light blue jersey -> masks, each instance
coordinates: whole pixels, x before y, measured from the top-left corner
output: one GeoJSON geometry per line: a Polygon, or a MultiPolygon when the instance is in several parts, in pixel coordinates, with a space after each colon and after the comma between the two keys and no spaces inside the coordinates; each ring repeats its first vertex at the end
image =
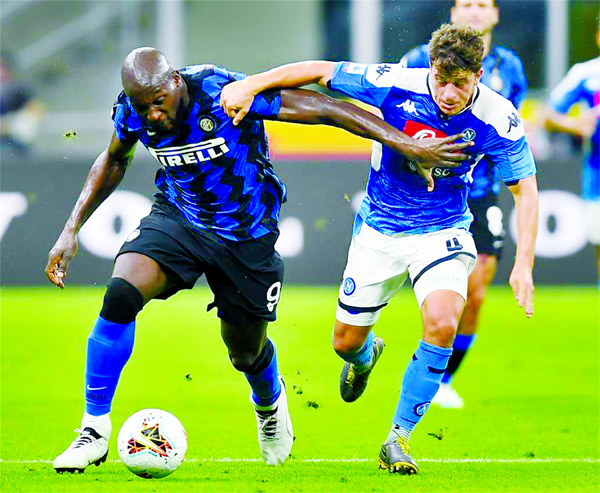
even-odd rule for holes
{"type": "MultiPolygon", "coordinates": [[[[516,108],[520,109],[527,93],[527,81],[522,61],[514,52],[501,46],[493,45],[488,54],[482,61],[483,74],[481,78],[481,82],[511,101],[516,108]]],[[[473,181],[469,194],[469,199],[479,199],[490,194],[497,196],[501,188],[499,172],[487,159],[482,159],[472,174],[473,181]]],[[[428,68],[430,63],[429,56],[429,44],[424,44],[410,51],[400,60],[400,64],[409,68],[428,68]]]]}
{"type": "Polygon", "coordinates": [[[473,166],[484,156],[496,165],[504,182],[511,183],[536,173],[535,163],[525,137],[523,125],[517,111],[509,101],[484,85],[477,85],[471,104],[457,115],[448,117],[441,112],[433,99],[429,82],[429,69],[406,69],[399,64],[359,64],[348,62],[341,62],[336,64],[330,84],[331,88],[363,102],[380,108],[385,121],[414,138],[443,137],[463,132],[474,145],[467,152],[473,157],[456,168],[433,168],[432,173],[436,182],[434,191],[428,193],[424,179],[417,173],[415,165],[401,155],[386,147],[375,145],[373,153],[365,198],[358,214],[371,227],[384,234],[408,233],[419,234],[449,228],[468,229],[473,218],[467,206],[467,197],[473,166]]]}
{"type": "Polygon", "coordinates": [[[597,119],[595,131],[586,147],[582,173],[582,197],[587,200],[600,200],[600,56],[587,62],[574,65],[560,84],[555,88],[550,97],[550,105],[557,111],[564,114],[576,103],[581,102],[591,108],[595,108],[597,119]]]}

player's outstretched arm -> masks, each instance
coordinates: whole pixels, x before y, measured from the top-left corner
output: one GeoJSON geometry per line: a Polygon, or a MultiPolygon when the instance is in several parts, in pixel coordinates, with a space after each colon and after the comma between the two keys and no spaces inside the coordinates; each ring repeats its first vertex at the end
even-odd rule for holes
{"type": "Polygon", "coordinates": [[[591,138],[595,131],[600,113],[600,107],[597,107],[583,111],[579,116],[575,117],[560,113],[550,107],[546,107],[543,111],[542,118],[546,130],[571,134],[583,138],[591,138]]]}
{"type": "Polygon", "coordinates": [[[250,109],[254,98],[259,93],[269,89],[280,88],[296,88],[315,83],[325,87],[332,78],[336,62],[322,61],[306,61],[283,65],[262,73],[256,74],[239,81],[233,82],[224,87],[221,94],[220,103],[227,115],[233,119],[233,125],[237,125],[246,115],[250,109]]]}
{"type": "Polygon", "coordinates": [[[512,288],[519,306],[523,308],[527,317],[531,317],[534,313],[533,298],[534,291],[533,276],[533,270],[535,255],[535,246],[538,224],[538,193],[536,177],[535,175],[519,180],[516,184],[509,187],[515,201],[517,220],[517,229],[518,233],[516,254],[514,266],[510,276],[509,282],[512,288]]]}
{"type": "Polygon", "coordinates": [[[364,138],[375,140],[406,157],[420,166],[420,172],[427,182],[429,191],[433,190],[433,180],[428,170],[434,166],[455,167],[465,160],[469,159],[469,156],[460,152],[463,149],[472,146],[471,142],[455,143],[463,134],[458,134],[442,139],[413,139],[375,115],[350,103],[338,100],[313,91],[301,90],[281,90],[281,108],[277,119],[281,121],[310,124],[323,124],[340,127],[347,131],[364,138]]]}
{"type": "Polygon", "coordinates": [[[78,247],[77,234],[87,219],[106,198],[112,193],[122,180],[126,169],[134,154],[135,145],[124,144],[113,134],[110,144],[98,157],[91,168],[85,183],[78,199],[58,239],[50,251],[45,271],[49,280],[58,287],[64,288],[64,281],[69,263],[76,254],[78,247]]]}

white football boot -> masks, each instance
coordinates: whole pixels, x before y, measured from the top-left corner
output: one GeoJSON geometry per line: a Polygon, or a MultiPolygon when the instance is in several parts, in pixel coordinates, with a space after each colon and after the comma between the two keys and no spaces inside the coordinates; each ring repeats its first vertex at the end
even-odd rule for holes
{"type": "Polygon", "coordinates": [[[450,409],[462,409],[464,406],[464,401],[456,391],[451,386],[451,384],[447,383],[446,384],[442,383],[439,388],[437,393],[432,401],[432,404],[437,405],[443,408],[450,409]]]}
{"type": "Polygon", "coordinates": [[[268,465],[278,465],[283,464],[290,454],[294,439],[293,430],[288,408],[285,384],[281,376],[278,376],[281,387],[281,393],[277,400],[270,406],[266,407],[259,406],[252,400],[252,394],[250,399],[255,408],[258,430],[258,438],[262,457],[268,465]]]}
{"type": "Polygon", "coordinates": [[[97,466],[106,461],[108,454],[108,442],[111,432],[111,425],[110,420],[107,415],[100,417],[93,417],[86,414],[83,419],[80,429],[75,430],[79,435],[64,452],[54,459],[53,466],[57,473],[83,473],[86,467],[92,464],[97,466]],[[95,427],[91,427],[90,424],[95,424],[95,427]]]}

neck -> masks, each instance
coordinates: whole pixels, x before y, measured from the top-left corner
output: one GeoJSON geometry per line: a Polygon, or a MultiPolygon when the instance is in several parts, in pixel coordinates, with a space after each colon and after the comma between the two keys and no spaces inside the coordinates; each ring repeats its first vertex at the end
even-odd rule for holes
{"type": "Polygon", "coordinates": [[[181,79],[182,85],[180,89],[181,102],[182,102],[184,108],[187,108],[189,103],[189,94],[188,87],[183,76],[181,79]]]}

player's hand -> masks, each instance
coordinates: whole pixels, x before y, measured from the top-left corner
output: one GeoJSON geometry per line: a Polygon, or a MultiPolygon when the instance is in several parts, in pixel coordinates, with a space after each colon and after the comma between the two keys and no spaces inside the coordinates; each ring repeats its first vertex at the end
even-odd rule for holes
{"type": "Polygon", "coordinates": [[[591,138],[596,130],[600,116],[600,105],[593,108],[588,109],[582,112],[579,116],[576,121],[577,131],[580,136],[584,138],[591,138]]]}
{"type": "Polygon", "coordinates": [[[403,153],[413,161],[419,163],[423,168],[428,169],[435,167],[458,167],[463,161],[471,159],[470,155],[462,153],[461,151],[475,144],[472,142],[455,142],[465,136],[462,133],[443,138],[436,138],[414,139],[412,144],[408,150],[403,153]]]}
{"type": "Polygon", "coordinates": [[[233,125],[236,126],[240,123],[249,111],[254,99],[255,94],[244,79],[239,81],[235,81],[225,86],[221,92],[220,103],[221,106],[229,117],[233,119],[233,125]]]}
{"type": "Polygon", "coordinates": [[[472,146],[474,142],[463,142],[459,143],[454,142],[464,137],[462,133],[443,138],[437,138],[415,139],[409,150],[403,152],[415,165],[419,174],[423,177],[427,184],[428,193],[434,190],[434,181],[430,169],[434,167],[457,167],[464,161],[470,159],[470,156],[461,152],[464,149],[472,146]]]}
{"type": "Polygon", "coordinates": [[[523,307],[526,317],[530,318],[534,312],[533,298],[534,294],[534,284],[531,269],[515,266],[512,271],[509,279],[509,283],[513,290],[516,300],[522,309],[523,307]]]}
{"type": "Polygon", "coordinates": [[[63,231],[56,243],[49,252],[48,261],[45,272],[49,280],[58,287],[64,289],[64,282],[67,272],[68,265],[77,252],[78,246],[77,238],[75,234],[63,231]]]}

